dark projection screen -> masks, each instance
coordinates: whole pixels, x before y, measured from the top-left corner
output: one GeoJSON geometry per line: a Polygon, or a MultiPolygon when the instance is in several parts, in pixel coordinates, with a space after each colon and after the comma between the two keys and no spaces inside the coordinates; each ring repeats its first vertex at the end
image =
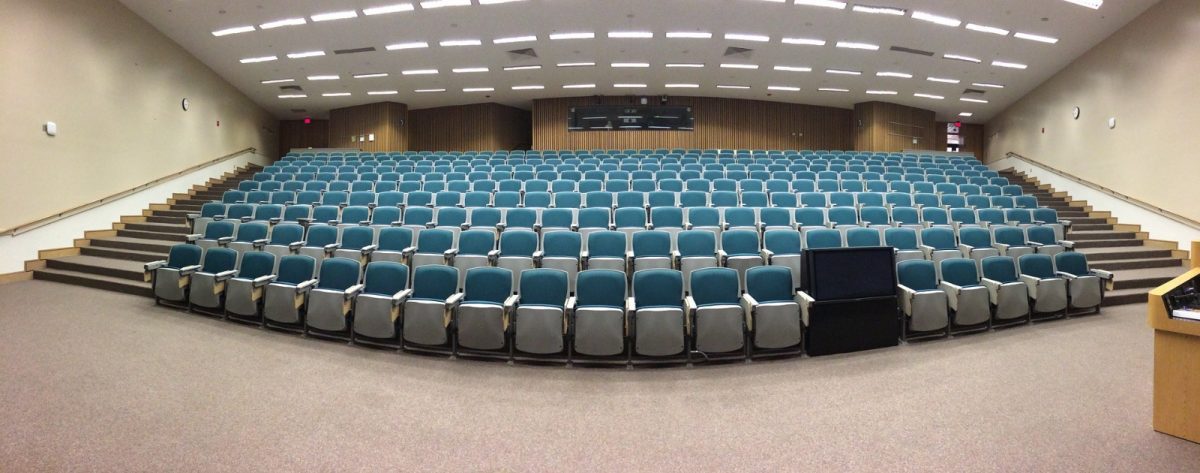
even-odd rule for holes
{"type": "Polygon", "coordinates": [[[695,128],[692,108],[684,106],[632,106],[610,105],[571,106],[568,113],[568,131],[629,131],[638,130],[691,131],[695,128]]]}

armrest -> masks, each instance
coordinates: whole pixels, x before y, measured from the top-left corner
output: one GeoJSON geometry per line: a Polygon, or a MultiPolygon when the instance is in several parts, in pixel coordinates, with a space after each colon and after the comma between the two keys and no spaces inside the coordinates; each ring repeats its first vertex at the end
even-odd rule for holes
{"type": "Polygon", "coordinates": [[[413,289],[405,289],[393,295],[391,299],[393,306],[398,306],[404,303],[411,295],[413,289]]]}
{"type": "Polygon", "coordinates": [[[182,276],[186,276],[196,272],[201,269],[201,265],[193,265],[184,267],[179,270],[179,274],[182,276]]]}
{"type": "Polygon", "coordinates": [[[462,301],[466,293],[458,292],[453,294],[446,299],[445,303],[448,309],[458,306],[462,301]]]}
{"type": "Polygon", "coordinates": [[[1092,269],[1091,272],[1094,275],[1104,280],[1109,281],[1114,281],[1115,277],[1114,273],[1105,270],[1097,269],[1092,269]]]}
{"type": "Polygon", "coordinates": [[[458,249],[452,248],[443,252],[443,256],[448,260],[452,260],[458,253],[458,249]]]}
{"type": "Polygon", "coordinates": [[[739,301],[745,316],[746,325],[748,330],[753,330],[753,321],[754,309],[759,303],[748,293],[744,293],[739,301]]]}
{"type": "Polygon", "coordinates": [[[1041,279],[1031,276],[1022,274],[1023,275],[1019,275],[1019,280],[1025,284],[1029,292],[1030,297],[1034,297],[1036,289],[1041,279]]]}
{"type": "Polygon", "coordinates": [[[577,297],[572,296],[567,299],[564,308],[567,312],[572,312],[575,310],[577,303],[577,297]]]}
{"type": "Polygon", "coordinates": [[[973,251],[974,247],[969,245],[963,244],[959,244],[957,249],[965,255],[970,255],[971,251],[973,251]]]}
{"type": "Polygon", "coordinates": [[[158,260],[160,261],[149,262],[144,265],[144,271],[149,272],[154,271],[167,265],[167,260],[158,260]]]}
{"type": "Polygon", "coordinates": [[[811,296],[801,290],[796,296],[796,302],[800,305],[801,311],[802,323],[806,328],[809,324],[809,310],[816,301],[811,296]]]}
{"type": "Polygon", "coordinates": [[[1065,240],[1061,240],[1057,243],[1062,246],[1066,249],[1068,250],[1072,250],[1076,247],[1074,246],[1076,245],[1074,241],[1065,240]]]}
{"type": "Polygon", "coordinates": [[[765,248],[760,250],[760,255],[766,263],[769,265],[774,254],[772,251],[765,248]]]}
{"type": "Polygon", "coordinates": [[[307,244],[307,241],[296,241],[288,244],[288,248],[291,253],[294,253],[307,244]]]}
{"type": "Polygon", "coordinates": [[[579,228],[578,224],[571,224],[569,227],[571,231],[576,232],[580,231],[579,230],[579,228]]]}
{"type": "Polygon", "coordinates": [[[340,248],[340,243],[331,243],[323,247],[324,252],[328,255],[332,255],[332,253],[340,248]]]}
{"type": "Polygon", "coordinates": [[[693,224],[689,223],[685,223],[683,227],[686,230],[692,230],[693,228],[693,224]]]}
{"type": "MultiPolygon", "coordinates": [[[[507,224],[505,223],[496,223],[495,227],[497,231],[502,232],[507,228],[507,224]]],[[[540,231],[540,225],[535,224],[534,227],[534,231],[540,231]]]]}
{"type": "Polygon", "coordinates": [[[1061,271],[1057,271],[1055,272],[1056,276],[1069,280],[1077,279],[1079,276],[1069,273],[1061,271]]]}
{"type": "Polygon", "coordinates": [[[222,237],[218,239],[217,240],[218,245],[222,247],[227,247],[230,242],[234,241],[234,237],[230,236],[226,237],[222,237]]]}
{"type": "Polygon", "coordinates": [[[962,287],[946,281],[942,281],[939,285],[941,289],[949,294],[953,294],[957,296],[962,291],[962,287]]]}
{"type": "Polygon", "coordinates": [[[363,220],[356,223],[360,226],[370,226],[371,223],[370,220],[363,220]]]}
{"type": "Polygon", "coordinates": [[[1010,246],[1010,245],[1005,244],[1001,243],[993,243],[993,247],[997,249],[1003,254],[1007,252],[1010,246]]]}
{"type": "Polygon", "coordinates": [[[589,257],[589,251],[585,250],[581,250],[580,255],[580,260],[583,261],[587,261],[589,257]]]}
{"type": "Polygon", "coordinates": [[[688,314],[692,314],[697,310],[697,305],[693,297],[694,296],[689,295],[684,297],[684,303],[685,310],[688,314]]]}
{"type": "Polygon", "coordinates": [[[504,301],[503,305],[506,311],[510,311],[514,309],[518,302],[520,298],[520,296],[516,294],[512,294],[504,301]]]}
{"type": "Polygon", "coordinates": [[[1059,219],[1059,224],[1063,225],[1065,227],[1070,228],[1072,224],[1071,220],[1059,219]]]}
{"type": "Polygon", "coordinates": [[[411,246],[403,249],[401,252],[404,256],[410,256],[415,253],[415,252],[417,248],[415,246],[411,246]]]}
{"type": "Polygon", "coordinates": [[[917,292],[901,284],[897,285],[899,291],[900,307],[903,313],[908,316],[912,316],[912,301],[917,292]]]}
{"type": "Polygon", "coordinates": [[[232,278],[237,275],[237,270],[228,270],[226,271],[220,272],[214,275],[214,279],[217,281],[225,281],[232,278]]]}
{"type": "Polygon", "coordinates": [[[266,239],[257,239],[259,240],[254,240],[252,243],[253,248],[257,250],[261,250],[268,242],[268,240],[266,239]]]}
{"type": "Polygon", "coordinates": [[[472,227],[467,223],[465,222],[459,225],[460,230],[465,231],[470,229],[472,227]]]}
{"type": "Polygon", "coordinates": [[[645,229],[648,230],[653,230],[654,228],[654,227],[653,223],[648,223],[645,225],[645,229]]]}
{"type": "Polygon", "coordinates": [[[302,225],[306,227],[312,224],[313,221],[312,218],[306,217],[300,217],[302,218],[297,218],[297,222],[302,225]]]}
{"type": "Polygon", "coordinates": [[[200,234],[189,234],[185,236],[185,241],[189,243],[193,243],[200,239],[204,235],[200,234]]]}
{"type": "Polygon", "coordinates": [[[195,213],[188,213],[190,214],[186,214],[185,218],[188,222],[192,222],[196,219],[200,218],[201,214],[195,213]]]}
{"type": "Polygon", "coordinates": [[[243,223],[247,223],[251,221],[252,221],[252,217],[248,216],[245,216],[240,218],[240,222],[243,223]]]}
{"type": "Polygon", "coordinates": [[[357,284],[347,288],[344,292],[344,298],[348,300],[352,298],[356,295],[362,292],[365,286],[362,284],[357,284]]]}
{"type": "Polygon", "coordinates": [[[1025,245],[1030,247],[1037,248],[1045,245],[1042,244],[1037,242],[1028,241],[1024,243],[1026,244],[1025,245]]]}
{"type": "Polygon", "coordinates": [[[362,248],[361,252],[364,256],[369,255],[374,252],[378,250],[378,245],[372,244],[373,245],[368,245],[362,248]]]}
{"type": "Polygon", "coordinates": [[[988,289],[990,299],[993,303],[997,301],[999,296],[998,293],[1002,285],[1000,282],[993,280],[985,278],[981,278],[981,284],[988,289]]]}
{"type": "Polygon", "coordinates": [[[924,253],[925,259],[931,259],[933,251],[935,251],[933,247],[926,245],[922,244],[917,247],[924,253]]]}
{"type": "Polygon", "coordinates": [[[432,229],[436,227],[436,223],[434,222],[426,222],[425,224],[425,228],[428,229],[432,229]]]}
{"type": "Polygon", "coordinates": [[[276,277],[275,275],[265,275],[252,280],[252,287],[259,288],[265,286],[270,283],[275,281],[276,277]]]}
{"type": "Polygon", "coordinates": [[[725,267],[728,258],[728,254],[723,249],[719,249],[717,252],[719,262],[719,266],[725,267]]]}
{"type": "Polygon", "coordinates": [[[311,279],[306,281],[305,281],[296,286],[296,292],[298,293],[307,292],[311,290],[311,289],[315,287],[318,281],[315,279],[311,279]]]}

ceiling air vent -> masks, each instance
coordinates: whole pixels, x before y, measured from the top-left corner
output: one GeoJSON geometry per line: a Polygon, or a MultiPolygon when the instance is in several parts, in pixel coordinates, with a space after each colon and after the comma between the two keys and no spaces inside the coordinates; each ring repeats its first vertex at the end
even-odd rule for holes
{"type": "Polygon", "coordinates": [[[509,54],[510,59],[515,61],[528,58],[537,58],[538,55],[534,49],[530,48],[526,48],[524,49],[520,49],[507,51],[508,56],[509,54]]]}
{"type": "Polygon", "coordinates": [[[334,55],[351,54],[377,51],[375,47],[361,47],[363,48],[344,49],[338,50],[334,50],[334,55]]]}
{"type": "Polygon", "coordinates": [[[729,57],[748,58],[752,56],[754,49],[735,47],[727,47],[724,53],[724,57],[729,57]]]}
{"type": "Polygon", "coordinates": [[[306,109],[289,109],[294,113],[303,113],[307,111],[306,109]]]}
{"type": "Polygon", "coordinates": [[[976,89],[966,88],[968,89],[964,89],[963,93],[964,95],[975,94],[982,95],[986,93],[986,92],[982,90],[976,89]]]}
{"type": "Polygon", "coordinates": [[[890,49],[891,51],[908,53],[930,57],[934,56],[933,52],[915,49],[899,46],[891,46],[890,49]]]}
{"type": "Polygon", "coordinates": [[[303,90],[301,86],[295,85],[289,85],[285,86],[280,86],[280,89],[286,91],[301,91],[303,90]]]}

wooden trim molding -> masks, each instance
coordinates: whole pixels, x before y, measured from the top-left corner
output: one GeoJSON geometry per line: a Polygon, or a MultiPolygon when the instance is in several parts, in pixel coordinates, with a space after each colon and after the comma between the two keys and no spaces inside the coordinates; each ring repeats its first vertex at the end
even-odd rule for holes
{"type": "Polygon", "coordinates": [[[33,271],[21,271],[12,273],[0,274],[0,284],[6,284],[15,282],[33,280],[33,271]]]}
{"type": "Polygon", "coordinates": [[[154,186],[161,183],[200,169],[223,162],[248,153],[255,153],[258,149],[249,147],[221,157],[191,166],[187,168],[153,180],[132,188],[121,191],[110,195],[39,219],[6,229],[0,230],[0,235],[15,236],[45,226],[63,219],[92,209],[154,186]]]}

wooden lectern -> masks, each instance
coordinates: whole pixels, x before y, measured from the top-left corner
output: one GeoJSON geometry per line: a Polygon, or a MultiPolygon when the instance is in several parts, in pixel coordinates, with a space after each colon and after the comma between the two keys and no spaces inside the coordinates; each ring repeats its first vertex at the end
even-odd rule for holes
{"type": "MultiPolygon", "coordinates": [[[[1194,279],[1200,278],[1200,267],[1194,269],[1151,291],[1148,296],[1148,323],[1155,330],[1154,343],[1154,371],[1153,426],[1156,431],[1200,443],[1200,321],[1172,318],[1164,297],[1182,286],[1191,284],[1194,279]]],[[[1198,248],[1193,243],[1193,253],[1198,248]]]]}

